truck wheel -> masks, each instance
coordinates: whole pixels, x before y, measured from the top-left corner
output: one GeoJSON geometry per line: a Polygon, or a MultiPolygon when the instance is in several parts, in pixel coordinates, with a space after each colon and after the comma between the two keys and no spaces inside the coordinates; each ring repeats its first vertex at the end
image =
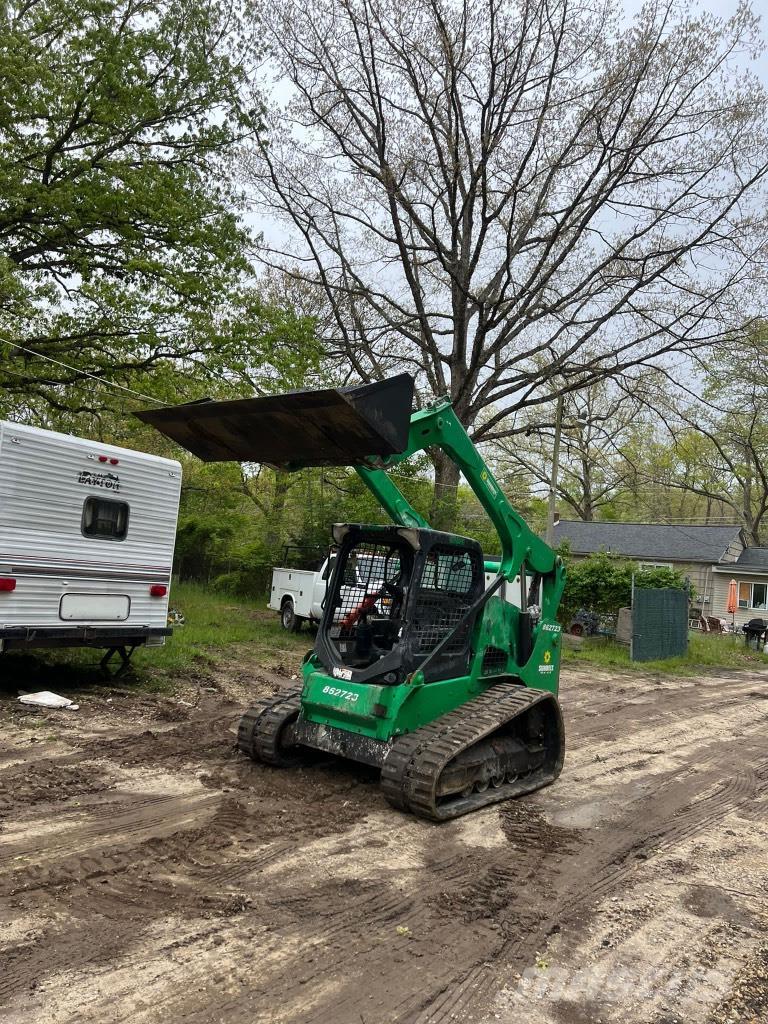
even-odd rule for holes
{"type": "Polygon", "coordinates": [[[301,618],[296,616],[293,601],[289,599],[284,602],[281,611],[281,625],[286,631],[298,632],[301,627],[301,618]]]}

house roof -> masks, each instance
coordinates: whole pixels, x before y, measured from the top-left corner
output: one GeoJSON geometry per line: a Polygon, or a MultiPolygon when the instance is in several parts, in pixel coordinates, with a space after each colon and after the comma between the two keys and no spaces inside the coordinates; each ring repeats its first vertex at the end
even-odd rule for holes
{"type": "Polygon", "coordinates": [[[768,547],[750,547],[744,549],[736,561],[714,567],[717,572],[740,573],[753,573],[768,574],[768,547]]]}
{"type": "Polygon", "coordinates": [[[574,554],[587,554],[603,550],[632,558],[644,558],[655,561],[719,562],[729,546],[740,536],[740,526],[702,526],[634,523],[622,522],[586,522],[561,519],[555,526],[554,535],[555,546],[567,539],[574,554]]]}

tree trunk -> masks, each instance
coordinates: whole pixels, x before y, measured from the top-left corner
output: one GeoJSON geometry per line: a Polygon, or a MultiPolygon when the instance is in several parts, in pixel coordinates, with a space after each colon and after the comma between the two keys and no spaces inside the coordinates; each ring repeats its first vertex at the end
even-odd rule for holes
{"type": "Polygon", "coordinates": [[[287,497],[291,484],[291,476],[288,472],[274,471],[274,491],[269,513],[266,518],[266,524],[265,543],[268,550],[276,549],[284,535],[284,515],[287,497]]]}
{"type": "Polygon", "coordinates": [[[458,507],[458,486],[460,474],[459,469],[445,453],[439,450],[433,453],[432,457],[435,470],[435,484],[433,498],[430,513],[430,524],[435,529],[453,533],[456,527],[458,507]]]}
{"type": "Polygon", "coordinates": [[[582,480],[583,508],[582,517],[583,521],[592,522],[594,519],[594,510],[591,475],[591,466],[588,459],[585,455],[581,460],[582,466],[582,480]]]}

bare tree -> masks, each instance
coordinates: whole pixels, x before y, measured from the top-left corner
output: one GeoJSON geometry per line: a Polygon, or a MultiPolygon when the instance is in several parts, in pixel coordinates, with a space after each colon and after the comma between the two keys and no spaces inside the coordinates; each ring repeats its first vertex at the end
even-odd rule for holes
{"type": "MultiPolygon", "coordinates": [[[[634,468],[624,455],[623,446],[637,427],[640,415],[645,411],[639,401],[622,389],[614,387],[608,380],[592,384],[577,394],[571,393],[564,396],[557,497],[582,521],[593,521],[606,506],[616,502],[634,474],[634,468]]],[[[542,420],[537,410],[520,413],[515,422],[519,433],[497,443],[501,464],[524,470],[538,485],[549,487],[555,427],[554,414],[550,408],[547,420],[542,420]]]]}
{"type": "MultiPolygon", "coordinates": [[[[417,371],[423,396],[449,394],[461,419],[479,441],[509,436],[512,414],[658,358],[670,350],[713,343],[747,306],[743,293],[762,242],[759,198],[767,172],[766,93],[735,57],[757,47],[756,21],[746,4],[729,20],[691,14],[680,0],[647,2],[630,22],[617,0],[411,0],[319,0],[312,4],[273,0],[260,23],[289,99],[245,158],[244,169],[255,205],[283,222],[261,259],[321,288],[333,317],[325,340],[356,378],[379,378],[399,367],[417,371]]],[[[459,474],[436,455],[436,493],[451,493],[459,474]]]]}
{"type": "Polygon", "coordinates": [[[741,524],[751,543],[758,545],[768,540],[768,425],[765,412],[768,402],[768,333],[764,325],[724,344],[712,360],[700,366],[700,396],[680,384],[648,389],[641,399],[654,413],[666,433],[667,457],[662,460],[640,456],[634,464],[648,483],[695,496],[705,505],[707,519],[715,514],[741,524]]]}

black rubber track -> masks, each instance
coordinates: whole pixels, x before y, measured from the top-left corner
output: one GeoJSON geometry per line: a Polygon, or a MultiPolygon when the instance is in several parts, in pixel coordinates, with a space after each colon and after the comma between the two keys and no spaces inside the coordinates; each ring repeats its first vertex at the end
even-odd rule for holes
{"type": "Polygon", "coordinates": [[[489,687],[485,693],[413,732],[394,739],[382,769],[381,780],[382,789],[388,801],[397,808],[434,821],[450,820],[482,807],[536,790],[556,780],[562,768],[564,749],[562,719],[557,701],[550,693],[507,684],[489,687]],[[549,754],[544,765],[499,787],[438,803],[436,791],[440,775],[452,759],[542,701],[551,701],[558,726],[557,750],[549,754]]]}
{"type": "Polygon", "coordinates": [[[238,748],[253,759],[277,766],[287,767],[293,765],[297,759],[281,747],[281,734],[285,726],[291,723],[298,716],[301,706],[301,697],[302,687],[287,688],[274,697],[266,699],[248,709],[239,721],[237,744],[238,748]]]}

